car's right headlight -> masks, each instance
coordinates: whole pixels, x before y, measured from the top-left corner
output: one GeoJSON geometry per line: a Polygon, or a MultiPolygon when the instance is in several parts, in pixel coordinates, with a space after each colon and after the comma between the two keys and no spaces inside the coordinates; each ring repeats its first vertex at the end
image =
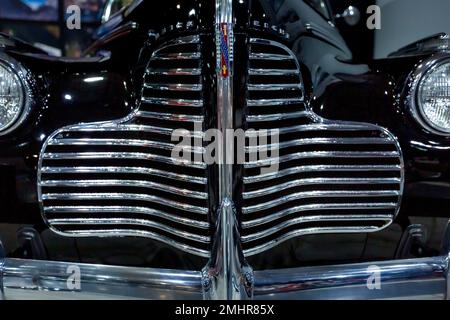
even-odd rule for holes
{"type": "Polygon", "coordinates": [[[31,97],[31,95],[26,77],[26,70],[17,62],[8,56],[1,54],[0,57],[0,136],[10,132],[19,126],[25,119],[28,114],[31,97]]]}

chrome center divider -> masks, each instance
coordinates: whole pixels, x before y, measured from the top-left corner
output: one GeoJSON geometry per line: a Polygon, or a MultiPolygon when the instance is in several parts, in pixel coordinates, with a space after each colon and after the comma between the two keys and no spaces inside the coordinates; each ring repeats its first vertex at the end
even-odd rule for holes
{"type": "Polygon", "coordinates": [[[216,225],[210,262],[202,271],[203,299],[234,300],[252,299],[253,295],[254,278],[252,269],[246,262],[242,248],[235,208],[233,202],[233,167],[234,153],[226,152],[228,144],[233,143],[228,140],[227,130],[233,130],[234,115],[233,102],[233,51],[234,45],[232,0],[216,0],[216,47],[217,73],[217,128],[222,134],[222,139],[219,143],[218,151],[220,161],[219,168],[219,197],[220,205],[215,217],[216,225]]]}

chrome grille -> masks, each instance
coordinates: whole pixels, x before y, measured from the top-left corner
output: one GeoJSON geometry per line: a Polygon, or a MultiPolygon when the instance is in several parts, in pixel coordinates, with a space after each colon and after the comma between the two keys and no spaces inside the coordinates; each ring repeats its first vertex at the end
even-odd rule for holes
{"type": "MultiPolygon", "coordinates": [[[[173,129],[186,128],[193,138],[202,138],[205,109],[202,79],[201,41],[199,36],[191,36],[177,39],[162,45],[154,52],[146,68],[140,105],[137,111],[123,120],[71,126],[57,131],[46,141],[41,154],[38,175],[39,196],[42,206],[44,218],[54,231],[67,236],[141,236],[156,239],[191,253],[205,257],[209,256],[210,228],[208,217],[207,169],[205,163],[176,160],[170,156],[175,144],[171,139],[173,129]]],[[[203,153],[203,147],[191,147],[190,154],[203,153]]]]}
{"type": "MultiPolygon", "coordinates": [[[[311,112],[305,103],[303,85],[299,64],[295,56],[286,46],[270,40],[251,38],[250,43],[247,102],[245,117],[248,129],[276,129],[279,134],[279,168],[278,172],[262,173],[261,168],[270,164],[274,159],[260,159],[246,162],[244,168],[242,202],[242,240],[244,251],[247,256],[256,254],[269,249],[283,241],[302,235],[324,233],[372,232],[380,230],[392,223],[400,204],[403,182],[403,173],[401,152],[395,138],[389,132],[375,125],[325,120],[311,112]]],[[[247,159],[253,159],[249,155],[265,148],[271,150],[269,141],[268,145],[246,146],[247,159]]],[[[255,139],[256,131],[248,131],[247,136],[255,139]]]]}

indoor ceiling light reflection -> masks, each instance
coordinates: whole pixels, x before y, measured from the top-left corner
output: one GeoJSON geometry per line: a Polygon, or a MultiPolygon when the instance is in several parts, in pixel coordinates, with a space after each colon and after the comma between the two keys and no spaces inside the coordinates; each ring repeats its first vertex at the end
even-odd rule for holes
{"type": "Polygon", "coordinates": [[[104,77],[88,77],[90,78],[85,78],[83,81],[87,83],[92,83],[102,81],[104,80],[104,77]]]}

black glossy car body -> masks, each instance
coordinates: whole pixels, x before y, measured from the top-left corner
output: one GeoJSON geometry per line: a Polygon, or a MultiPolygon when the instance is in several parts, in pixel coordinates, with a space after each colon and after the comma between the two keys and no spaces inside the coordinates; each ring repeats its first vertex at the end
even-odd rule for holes
{"type": "MultiPolygon", "coordinates": [[[[172,248],[147,239],[125,238],[112,239],[100,238],[71,239],[58,236],[52,233],[43,222],[37,197],[37,168],[39,156],[45,141],[51,134],[62,127],[75,124],[118,119],[126,116],[137,108],[145,65],[157,44],[177,36],[199,33],[210,39],[204,52],[214,52],[214,2],[200,0],[168,1],[155,5],[155,1],[138,1],[105,24],[99,32],[102,36],[87,50],[85,58],[76,60],[53,58],[14,39],[0,37],[0,50],[18,61],[28,69],[30,80],[33,85],[33,103],[31,115],[17,130],[0,138],[0,202],[2,206],[0,214],[0,236],[5,245],[9,256],[30,258],[172,268],[198,269],[204,266],[206,260],[187,255],[172,248]],[[19,227],[32,226],[40,236],[27,236],[19,227]],[[44,250],[36,250],[35,245],[42,242],[44,250]]],[[[421,255],[432,255],[438,252],[441,234],[450,211],[450,138],[436,135],[421,127],[407,111],[408,78],[419,63],[430,57],[431,53],[354,64],[351,52],[331,20],[323,16],[306,1],[269,1],[235,0],[235,38],[244,37],[249,33],[260,35],[285,43],[295,54],[301,64],[307,97],[313,111],[327,119],[373,123],[389,129],[399,140],[404,155],[406,178],[402,207],[395,224],[385,231],[371,234],[350,234],[312,235],[289,241],[267,252],[250,258],[249,263],[258,269],[390,259],[395,257],[404,231],[417,220],[423,223],[431,235],[428,243],[421,244],[421,255]]],[[[212,74],[205,74],[205,82],[211,87],[204,91],[209,94],[210,110],[214,111],[215,80],[212,74]]],[[[245,68],[245,47],[237,47],[235,54],[236,64],[245,68]]],[[[211,190],[211,209],[215,211],[214,202],[215,190],[211,190]]],[[[215,61],[212,54],[205,62],[214,67],[215,61]]],[[[237,87],[244,85],[242,79],[237,79],[237,87]]],[[[209,125],[213,126],[215,119],[211,117],[209,125]]]]}

